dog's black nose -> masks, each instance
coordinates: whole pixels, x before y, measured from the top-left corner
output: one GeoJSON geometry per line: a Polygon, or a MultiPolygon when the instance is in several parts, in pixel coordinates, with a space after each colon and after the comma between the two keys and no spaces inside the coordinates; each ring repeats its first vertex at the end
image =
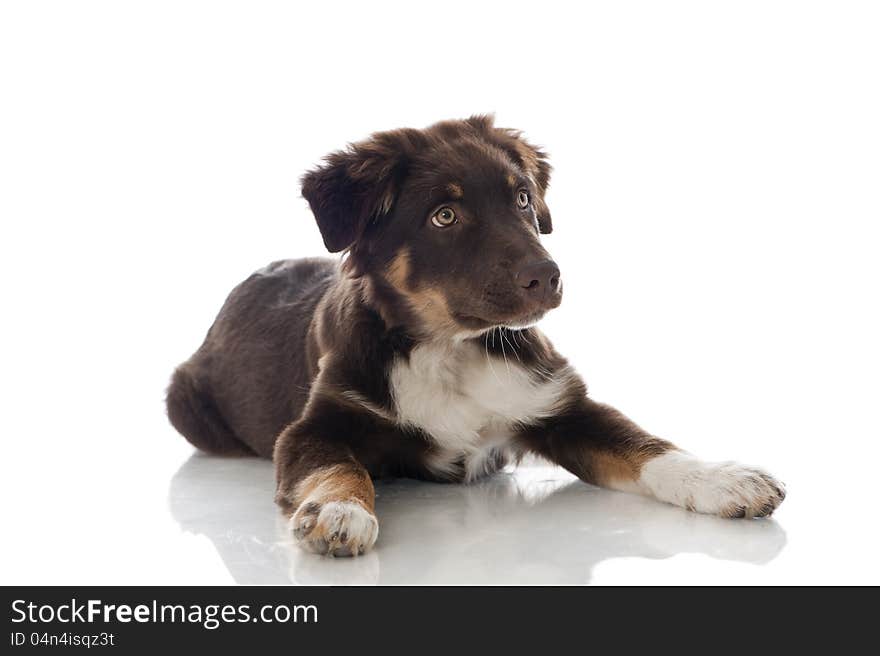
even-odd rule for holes
{"type": "Polygon", "coordinates": [[[543,260],[525,265],[516,275],[516,283],[536,297],[547,298],[559,291],[560,283],[560,271],[556,263],[551,260],[543,260]]]}

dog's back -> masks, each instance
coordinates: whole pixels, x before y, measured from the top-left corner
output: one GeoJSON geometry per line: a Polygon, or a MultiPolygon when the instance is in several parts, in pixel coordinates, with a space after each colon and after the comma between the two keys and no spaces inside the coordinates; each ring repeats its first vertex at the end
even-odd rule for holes
{"type": "Polygon", "coordinates": [[[275,438],[284,427],[299,416],[306,402],[316,367],[307,344],[308,331],[317,305],[338,274],[338,263],[326,258],[276,261],[253,274],[233,289],[197,352],[175,371],[167,395],[168,415],[173,425],[197,448],[211,453],[226,454],[255,454],[271,458],[275,438]]]}

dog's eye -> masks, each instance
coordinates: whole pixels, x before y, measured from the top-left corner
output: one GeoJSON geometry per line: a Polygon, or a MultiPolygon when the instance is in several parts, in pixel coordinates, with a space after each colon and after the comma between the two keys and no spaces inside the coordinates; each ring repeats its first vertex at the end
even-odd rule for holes
{"type": "Polygon", "coordinates": [[[433,225],[442,228],[447,227],[455,223],[457,219],[454,211],[448,207],[443,207],[434,214],[431,218],[433,225]]]}
{"type": "Polygon", "coordinates": [[[519,190],[517,197],[517,203],[520,208],[524,209],[529,206],[530,202],[530,198],[528,193],[524,190],[519,190]]]}

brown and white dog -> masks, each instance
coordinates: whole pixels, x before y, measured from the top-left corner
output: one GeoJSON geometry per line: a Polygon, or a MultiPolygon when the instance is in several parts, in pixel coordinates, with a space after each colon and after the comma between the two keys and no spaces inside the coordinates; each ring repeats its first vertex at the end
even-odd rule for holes
{"type": "Polygon", "coordinates": [[[784,498],[784,486],[760,469],[729,463],[708,463],[641,429],[617,410],[591,400],[583,380],[533,325],[562,299],[560,271],[540,242],[539,234],[551,232],[551,217],[544,198],[551,170],[544,154],[512,130],[494,127],[491,117],[479,116],[462,121],[441,122],[423,130],[405,129],[380,133],[329,156],[321,167],[304,175],[302,187],[329,252],[347,252],[343,260],[309,259],[274,262],[233,289],[199,350],[175,371],[166,400],[171,423],[197,448],[218,454],[253,454],[274,458],[277,476],[276,501],[290,520],[292,535],[307,550],[335,555],[357,555],[373,547],[378,535],[372,478],[403,476],[442,481],[468,481],[490,473],[525,454],[536,454],[561,465],[588,483],[643,494],[696,511],[731,517],[769,516],[784,498]]]}

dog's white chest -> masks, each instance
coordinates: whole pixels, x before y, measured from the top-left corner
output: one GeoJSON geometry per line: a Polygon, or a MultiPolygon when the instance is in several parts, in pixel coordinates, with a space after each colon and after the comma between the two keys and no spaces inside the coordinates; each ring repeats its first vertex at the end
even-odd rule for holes
{"type": "Polygon", "coordinates": [[[431,436],[438,448],[437,455],[429,465],[441,472],[464,456],[467,477],[478,476],[485,461],[492,449],[503,447],[516,424],[526,424],[551,414],[561,395],[563,383],[555,378],[545,382],[533,375],[515,359],[507,362],[490,355],[474,343],[428,343],[415,347],[407,359],[399,358],[394,361],[390,374],[391,389],[395,402],[398,421],[419,428],[431,436]]]}

